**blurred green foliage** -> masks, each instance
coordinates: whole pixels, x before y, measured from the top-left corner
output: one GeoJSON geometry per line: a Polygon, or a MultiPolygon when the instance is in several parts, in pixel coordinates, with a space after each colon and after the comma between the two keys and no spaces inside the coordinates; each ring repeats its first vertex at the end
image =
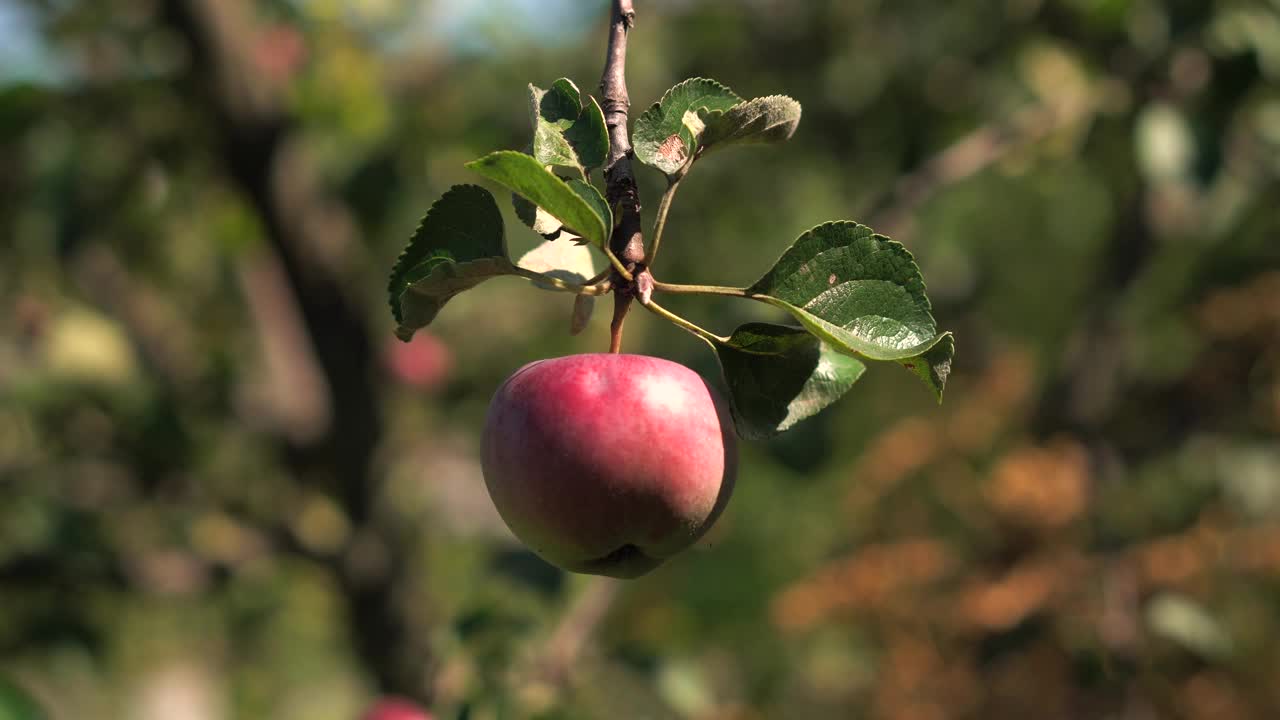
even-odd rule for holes
{"type": "MultiPolygon", "coordinates": [[[[605,54],[604,2],[0,0],[0,609],[0,671],[59,718],[353,718],[379,692],[428,700],[439,717],[504,718],[1270,718],[1280,708],[1280,146],[1280,6],[1272,0],[640,1],[628,65],[633,117],[684,77],[714,77],[750,97],[786,92],[806,108],[796,136],[787,145],[717,153],[682,185],[654,273],[665,281],[747,285],[801,232],[826,219],[858,219],[903,241],[921,263],[940,325],[956,331],[961,350],[941,409],[896,368],[873,368],[843,401],[772,442],[746,445],[737,496],[702,546],[640,580],[615,585],[559,574],[518,547],[488,504],[475,454],[488,395],[512,369],[537,358],[605,348],[607,312],[570,338],[570,299],[500,278],[458,298],[412,346],[396,346],[384,303],[385,272],[426,208],[452,184],[478,181],[461,165],[492,150],[528,144],[527,87],[566,76],[592,92],[605,54]],[[210,26],[233,44],[210,51],[210,26]]],[[[627,349],[679,360],[714,378],[715,358],[683,332],[639,314],[628,323],[627,349]]],[[[715,331],[781,316],[755,304],[678,298],[669,305],[715,331]]],[[[536,242],[505,206],[515,258],[536,242]]],[[[652,209],[664,181],[641,167],[642,196],[652,209]]]]}

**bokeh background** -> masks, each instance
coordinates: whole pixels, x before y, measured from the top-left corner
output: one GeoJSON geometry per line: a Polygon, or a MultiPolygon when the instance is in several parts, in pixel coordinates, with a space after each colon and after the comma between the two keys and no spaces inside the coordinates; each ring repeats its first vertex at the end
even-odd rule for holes
{"type": "MultiPolygon", "coordinates": [[[[478,433],[490,393],[517,366],[538,358],[607,348],[607,311],[578,338],[567,335],[571,299],[501,278],[460,297],[410,346],[394,343],[383,278],[422,213],[450,184],[475,181],[462,162],[529,142],[525,86],[567,76],[594,91],[604,56],[607,8],[602,0],[0,0],[0,671],[7,696],[33,695],[51,718],[352,720],[378,694],[416,697],[442,718],[884,719],[1007,718],[1240,719],[1280,717],[1280,6],[1275,0],[750,0],[640,0],[628,68],[634,115],[686,76],[713,76],[747,97],[786,92],[805,106],[791,143],[725,152],[700,163],[678,198],[655,275],[670,282],[751,283],[801,231],[828,219],[858,219],[905,242],[922,265],[940,325],[957,333],[959,352],[943,406],[898,367],[876,367],[837,405],[771,443],[746,444],[737,494],[716,529],[696,548],[643,579],[621,583],[562,574],[523,551],[490,508],[477,462],[478,433]]],[[[697,340],[640,312],[628,322],[626,349],[678,360],[715,379],[714,357],[697,340]]],[[[718,331],[776,315],[749,302],[677,298],[668,305],[718,331]]],[[[505,207],[514,254],[536,241],[505,207]]],[[[660,190],[656,173],[640,169],[649,219],[660,190]]]]}

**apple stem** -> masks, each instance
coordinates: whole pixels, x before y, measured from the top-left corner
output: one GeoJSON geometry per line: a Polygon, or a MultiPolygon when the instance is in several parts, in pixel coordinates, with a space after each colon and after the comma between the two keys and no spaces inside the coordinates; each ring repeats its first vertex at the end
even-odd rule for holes
{"type": "Polygon", "coordinates": [[[763,296],[752,294],[749,289],[732,287],[707,285],[693,285],[677,284],[654,281],[654,289],[659,292],[677,294],[691,294],[714,295],[758,299],[763,296]]]}
{"type": "Polygon", "coordinates": [[[591,280],[584,284],[568,282],[549,275],[518,266],[514,266],[513,274],[528,279],[545,287],[565,292],[571,292],[575,294],[596,296],[607,294],[611,287],[610,283],[604,279],[607,273],[601,275],[596,279],[591,280]]]}
{"type": "Polygon", "coordinates": [[[623,327],[633,299],[632,295],[624,290],[620,289],[615,292],[615,303],[610,335],[610,353],[617,354],[621,352],[623,333],[623,327]]]}
{"type": "Polygon", "coordinates": [[[731,338],[719,336],[666,309],[654,300],[642,301],[642,305],[651,312],[669,321],[696,336],[713,345],[728,343],[731,338]]]}

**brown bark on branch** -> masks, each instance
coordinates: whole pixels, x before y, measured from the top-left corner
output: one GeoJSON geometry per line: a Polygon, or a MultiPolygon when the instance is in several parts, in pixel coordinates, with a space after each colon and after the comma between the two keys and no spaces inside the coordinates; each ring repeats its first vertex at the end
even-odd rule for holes
{"type": "Polygon", "coordinates": [[[910,220],[923,205],[945,188],[967,179],[999,162],[1013,153],[1024,149],[1063,129],[1088,120],[1098,107],[1098,98],[1086,98],[1068,107],[1040,105],[1019,111],[1009,118],[981,126],[949,146],[899,181],[890,196],[885,199],[883,206],[873,212],[868,224],[879,232],[900,239],[910,231],[910,220]]]}
{"type": "Polygon", "coordinates": [[[635,21],[635,14],[631,0],[613,0],[609,41],[606,63],[601,82],[602,105],[610,140],[610,149],[605,168],[606,196],[611,205],[621,211],[611,237],[611,249],[628,266],[638,263],[645,257],[639,214],[640,201],[632,167],[632,146],[629,138],[628,121],[630,102],[625,79],[628,34],[635,21]]]}
{"type": "MultiPolygon", "coordinates": [[[[602,94],[601,106],[604,113],[610,141],[610,149],[604,172],[606,183],[606,199],[615,211],[615,223],[610,240],[610,248],[632,274],[646,271],[639,266],[645,256],[640,213],[640,200],[632,166],[632,147],[629,137],[628,123],[630,103],[625,76],[628,35],[636,20],[632,0],[612,0],[608,48],[600,86],[602,94]]],[[[615,308],[611,329],[611,352],[620,352],[623,324],[634,298],[633,284],[614,272],[615,308]]]]}

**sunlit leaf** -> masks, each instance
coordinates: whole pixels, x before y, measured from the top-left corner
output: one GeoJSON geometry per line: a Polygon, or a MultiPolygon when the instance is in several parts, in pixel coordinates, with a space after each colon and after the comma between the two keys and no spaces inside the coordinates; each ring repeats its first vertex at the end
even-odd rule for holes
{"type": "Polygon", "coordinates": [[[790,138],[797,128],[801,115],[801,105],[787,96],[770,96],[755,99],[736,105],[726,110],[706,110],[699,113],[705,125],[700,143],[707,149],[739,143],[767,143],[784,141],[790,138]]]}
{"type": "Polygon", "coordinates": [[[643,113],[636,121],[632,138],[636,158],[644,163],[657,168],[670,176],[679,172],[696,151],[699,138],[704,128],[699,111],[726,110],[744,101],[732,91],[716,81],[703,78],[695,78],[684,81],[668,90],[660,100],[643,113]]]}
{"type": "Polygon", "coordinates": [[[581,170],[600,167],[607,156],[609,141],[602,110],[593,98],[586,96],[586,103],[577,87],[568,79],[560,78],[548,90],[529,85],[531,113],[534,132],[532,154],[543,165],[562,166],[581,170]]]}
{"type": "Polygon", "coordinates": [[[605,118],[602,109],[594,97],[587,95],[577,122],[564,133],[566,137],[576,152],[584,169],[591,169],[602,166],[607,159],[609,148],[609,137],[605,118]]]}
{"type": "Polygon", "coordinates": [[[535,232],[547,239],[553,239],[558,236],[563,226],[559,220],[518,194],[512,192],[512,204],[518,218],[535,232]]]}
{"type": "Polygon", "coordinates": [[[532,156],[514,151],[498,151],[467,164],[468,168],[516,192],[557,219],[575,234],[600,247],[605,246],[612,223],[611,213],[603,197],[594,187],[580,181],[567,182],[558,177],[532,156]]]}
{"type": "Polygon", "coordinates": [[[901,365],[915,374],[932,390],[939,401],[942,397],[955,353],[955,341],[952,333],[946,332],[939,336],[937,343],[919,355],[914,357],[898,360],[901,365]]]}
{"type": "MultiPolygon", "coordinates": [[[[557,239],[544,241],[519,259],[518,266],[555,278],[569,282],[582,284],[595,275],[594,260],[590,248],[572,242],[571,237],[563,236],[557,239]]],[[[551,288],[550,284],[541,286],[551,288]]],[[[534,285],[540,285],[537,280],[534,285]]]]}
{"type": "Polygon", "coordinates": [[[907,248],[856,223],[847,221],[823,224],[803,234],[764,277],[748,289],[749,293],[794,315],[808,330],[841,350],[876,360],[897,361],[910,367],[940,398],[954,351],[954,341],[949,334],[938,334],[919,268],[907,248]]]}

